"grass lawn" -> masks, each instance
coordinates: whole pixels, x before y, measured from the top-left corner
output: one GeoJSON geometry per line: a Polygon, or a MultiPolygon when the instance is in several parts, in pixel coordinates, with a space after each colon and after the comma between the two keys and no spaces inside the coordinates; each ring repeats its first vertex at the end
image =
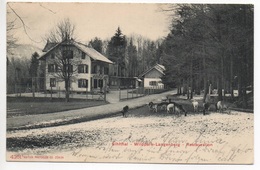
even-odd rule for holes
{"type": "Polygon", "coordinates": [[[25,115],[40,114],[51,113],[63,111],[72,110],[91,107],[96,106],[107,104],[105,101],[92,100],[82,99],[70,99],[70,102],[65,102],[65,99],[61,98],[62,99],[54,98],[51,100],[48,98],[41,98],[23,97],[7,97],[7,117],[21,116],[25,115]]]}

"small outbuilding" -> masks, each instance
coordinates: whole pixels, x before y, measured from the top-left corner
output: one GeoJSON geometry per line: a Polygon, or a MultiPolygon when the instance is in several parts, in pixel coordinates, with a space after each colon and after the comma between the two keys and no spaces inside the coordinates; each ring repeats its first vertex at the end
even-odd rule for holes
{"type": "Polygon", "coordinates": [[[142,80],[142,84],[144,88],[163,89],[164,89],[164,85],[161,78],[164,74],[165,76],[164,70],[165,72],[165,67],[163,65],[157,64],[155,65],[141,74],[138,78],[142,80]]]}

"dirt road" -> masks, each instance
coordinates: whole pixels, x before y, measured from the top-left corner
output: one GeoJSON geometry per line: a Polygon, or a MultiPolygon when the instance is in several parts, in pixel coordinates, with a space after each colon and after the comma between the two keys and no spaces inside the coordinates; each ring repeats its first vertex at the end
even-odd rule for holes
{"type": "Polygon", "coordinates": [[[254,114],[233,111],[229,114],[217,113],[212,113],[204,116],[201,114],[190,114],[186,117],[182,116],[168,115],[165,113],[150,113],[146,107],[143,107],[130,112],[127,118],[119,117],[113,117],[82,123],[56,127],[30,130],[11,131],[7,132],[7,158],[11,161],[58,161],[95,162],[125,162],[168,163],[221,163],[236,164],[241,163],[248,164],[253,163],[253,154],[254,114]]]}

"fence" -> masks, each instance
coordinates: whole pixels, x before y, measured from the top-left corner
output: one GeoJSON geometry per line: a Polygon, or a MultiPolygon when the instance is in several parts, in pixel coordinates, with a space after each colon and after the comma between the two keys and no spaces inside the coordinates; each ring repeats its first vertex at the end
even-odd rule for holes
{"type": "Polygon", "coordinates": [[[160,93],[165,92],[167,89],[155,87],[148,88],[142,87],[134,88],[132,87],[128,88],[130,87],[127,88],[122,90],[119,87],[119,100],[126,100],[134,98],[142,97],[148,95],[160,93]]]}
{"type": "MultiPolygon", "coordinates": [[[[65,98],[65,90],[60,90],[60,88],[58,87],[54,89],[48,90],[46,90],[45,85],[45,78],[43,77],[29,77],[27,78],[22,78],[17,81],[14,83],[8,85],[7,88],[7,92],[8,92],[7,96],[14,97],[38,97],[51,98],[49,99],[56,98],[65,98]]],[[[78,92],[74,91],[71,87],[70,92],[70,98],[81,99],[105,100],[106,100],[106,94],[102,92],[99,90],[88,92],[78,92]]]]}
{"type": "MultiPolygon", "coordinates": [[[[65,92],[63,91],[59,91],[60,90],[56,91],[52,91],[54,92],[49,91],[41,92],[30,92],[24,93],[20,92],[12,94],[7,94],[7,96],[12,97],[33,97],[38,98],[40,97],[52,99],[58,98],[59,99],[65,98],[65,92]]],[[[69,98],[75,99],[79,99],[96,100],[102,100],[106,101],[106,97],[104,93],[96,92],[87,92],[79,93],[71,91],[70,90],[70,94],[69,98]]]]}
{"type": "MultiPolygon", "coordinates": [[[[144,96],[163,92],[167,90],[167,88],[162,89],[161,87],[152,87],[148,88],[140,87],[135,88],[133,85],[125,85],[116,89],[113,89],[113,92],[107,94],[97,89],[90,92],[84,91],[80,92],[74,91],[71,87],[70,92],[70,98],[80,99],[97,100],[112,101],[112,102],[116,101],[132,99],[132,98],[136,98],[144,96]]],[[[41,97],[53,99],[54,98],[65,98],[65,91],[58,87],[48,90],[46,90],[45,85],[45,81],[44,77],[33,78],[29,77],[30,78],[23,78],[18,81],[17,81],[10,86],[7,88],[9,88],[7,96],[16,97],[41,97]]]]}

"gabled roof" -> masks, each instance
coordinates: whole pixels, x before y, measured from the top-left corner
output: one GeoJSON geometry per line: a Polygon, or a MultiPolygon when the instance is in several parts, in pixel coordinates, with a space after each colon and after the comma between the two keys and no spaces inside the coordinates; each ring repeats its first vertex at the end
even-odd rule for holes
{"type": "MultiPolygon", "coordinates": [[[[106,57],[95,50],[95,49],[87,47],[87,46],[81,43],[75,41],[71,39],[70,40],[66,40],[62,42],[58,43],[55,45],[54,45],[45,53],[39,58],[40,60],[45,58],[47,55],[48,54],[54,49],[60,45],[64,43],[69,43],[73,45],[85,53],[91,58],[94,60],[96,60],[104,62],[111,64],[114,62],[111,61],[106,57]],[[69,42],[66,42],[67,41],[69,42]]],[[[45,48],[47,45],[46,43],[46,45],[45,48]]]]}
{"type": "Polygon", "coordinates": [[[139,77],[142,77],[147,74],[154,69],[155,69],[161,73],[161,74],[165,75],[164,70],[165,72],[165,67],[163,65],[157,64],[155,65],[141,74],[139,77]]]}
{"type": "Polygon", "coordinates": [[[162,72],[164,74],[163,72],[165,71],[165,67],[163,65],[157,64],[154,66],[159,72],[159,69],[161,73],[162,72]]]}
{"type": "Polygon", "coordinates": [[[43,50],[41,51],[45,52],[49,51],[49,50],[58,44],[59,43],[54,42],[50,42],[48,39],[47,42],[43,50]]]}
{"type": "Polygon", "coordinates": [[[80,43],[76,42],[74,42],[74,45],[78,48],[84,52],[93,59],[96,60],[97,60],[105,62],[112,64],[113,62],[111,61],[100,53],[94,49],[92,48],[90,48],[80,43]]]}

